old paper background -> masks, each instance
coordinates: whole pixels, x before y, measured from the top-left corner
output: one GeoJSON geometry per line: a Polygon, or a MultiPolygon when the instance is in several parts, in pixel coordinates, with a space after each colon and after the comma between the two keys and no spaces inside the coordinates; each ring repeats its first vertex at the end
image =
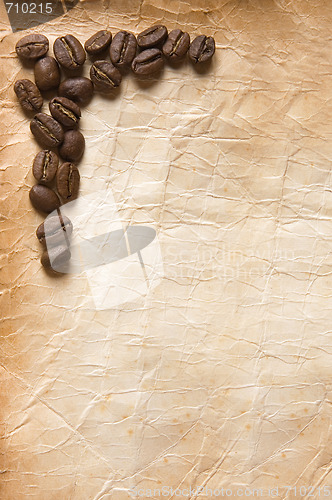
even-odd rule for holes
{"type": "Polygon", "coordinates": [[[198,74],[189,63],[176,70],[167,66],[159,80],[140,82],[128,75],[115,99],[96,98],[83,112],[82,127],[88,146],[80,168],[82,177],[81,194],[92,192],[98,187],[111,187],[124,222],[155,224],[162,250],[165,273],[162,283],[141,301],[96,313],[85,298],[88,286],[84,276],[51,278],[39,266],[40,246],[33,233],[43,218],[29,205],[28,192],[34,182],[30,167],[38,148],[30,134],[28,122],[15,99],[12,83],[19,77],[31,78],[33,73],[16,59],[14,46],[23,33],[11,34],[4,8],[1,12],[1,306],[2,318],[0,392],[1,453],[0,500],[73,500],[130,499],[132,488],[185,487],[233,488],[245,487],[268,488],[279,486],[279,498],[296,498],[294,492],[286,497],[283,485],[315,487],[314,498],[319,498],[317,488],[331,484],[331,413],[332,203],[331,180],[332,108],[332,6],[330,1],[286,0],[194,0],[190,2],[170,0],[83,1],[61,19],[33,30],[53,38],[71,31],[83,41],[100,28],[131,29],[136,33],[158,21],[188,30],[192,36],[203,33],[215,35],[218,48],[209,72],[198,74]]]}

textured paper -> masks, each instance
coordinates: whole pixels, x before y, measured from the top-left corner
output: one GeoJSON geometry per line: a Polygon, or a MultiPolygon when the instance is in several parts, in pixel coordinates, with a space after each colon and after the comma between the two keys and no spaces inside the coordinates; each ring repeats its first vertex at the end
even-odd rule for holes
{"type": "MultiPolygon", "coordinates": [[[[123,224],[151,224],[157,231],[164,267],[164,279],[149,295],[106,311],[94,311],[89,300],[86,276],[51,277],[40,266],[41,248],[33,233],[43,219],[29,204],[28,192],[34,181],[30,166],[39,148],[29,132],[29,123],[16,100],[12,86],[17,78],[32,78],[32,68],[22,67],[14,52],[15,43],[24,33],[13,34],[1,4],[1,305],[2,319],[0,389],[1,456],[0,500],[128,500],[141,488],[141,498],[149,498],[149,488],[230,488],[233,498],[242,498],[239,488],[262,488],[267,500],[269,488],[279,488],[276,498],[299,499],[299,490],[287,492],[285,486],[306,488],[307,498],[320,498],[331,483],[331,419],[332,221],[331,169],[332,119],[332,5],[330,1],[294,0],[195,0],[188,2],[153,0],[82,1],[63,17],[31,31],[46,34],[51,39],[72,32],[83,42],[100,28],[129,29],[137,33],[155,22],[188,29],[192,37],[202,33],[216,36],[216,56],[207,72],[196,72],[188,62],[177,68],[167,66],[158,79],[138,80],[128,74],[113,98],[96,97],[83,111],[81,129],[86,139],[86,152],[81,163],[81,195],[107,188],[112,190],[123,224]]],[[[211,498],[208,491],[187,498],[211,498]]],[[[180,498],[171,492],[162,498],[180,498]]]]}

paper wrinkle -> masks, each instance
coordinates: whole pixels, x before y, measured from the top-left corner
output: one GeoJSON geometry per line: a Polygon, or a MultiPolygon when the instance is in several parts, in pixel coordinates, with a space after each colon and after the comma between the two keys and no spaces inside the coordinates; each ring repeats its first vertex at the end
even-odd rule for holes
{"type": "MultiPolygon", "coordinates": [[[[296,499],[294,489],[287,497],[284,486],[314,488],[314,498],[318,498],[318,487],[331,486],[331,276],[332,254],[330,146],[332,120],[330,31],[332,8],[329,2],[255,0],[242,3],[223,0],[188,2],[86,0],[62,18],[33,30],[51,39],[71,31],[83,42],[101,28],[126,29],[138,32],[160,21],[171,29],[183,26],[193,36],[203,33],[215,35],[218,49],[208,72],[199,73],[188,62],[177,68],[167,66],[160,77],[139,81],[128,73],[114,99],[98,95],[82,110],[81,129],[86,140],[86,151],[80,165],[81,198],[107,188],[114,198],[118,216],[114,228],[141,225],[153,226],[158,236],[164,276],[148,295],[141,289],[136,256],[114,267],[115,280],[127,274],[137,292],[129,301],[98,312],[91,305],[89,282],[85,275],[50,277],[40,266],[41,247],[34,234],[43,217],[31,208],[28,192],[34,181],[30,167],[39,148],[29,132],[29,123],[16,100],[12,85],[17,78],[33,78],[32,69],[21,65],[13,50],[22,33],[10,34],[7,17],[1,13],[1,179],[4,190],[0,196],[2,256],[1,302],[0,421],[4,428],[0,451],[0,499],[123,500],[134,498],[130,488],[231,488],[236,496],[237,488],[265,489],[279,487],[279,498],[296,499]]],[[[146,262],[159,254],[153,247],[142,251],[146,262]]],[[[192,494],[191,499],[212,497],[192,494]]]]}

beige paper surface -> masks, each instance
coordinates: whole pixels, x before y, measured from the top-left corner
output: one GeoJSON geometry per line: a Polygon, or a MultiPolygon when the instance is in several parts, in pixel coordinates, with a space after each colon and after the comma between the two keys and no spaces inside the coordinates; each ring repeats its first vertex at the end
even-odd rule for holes
{"type": "MultiPolygon", "coordinates": [[[[51,41],[61,34],[73,33],[83,42],[100,28],[141,30],[161,20],[170,29],[184,26],[192,36],[203,33],[215,36],[218,50],[208,71],[198,74],[188,62],[177,68],[167,66],[159,79],[140,81],[128,74],[115,98],[96,97],[83,111],[81,129],[86,139],[86,152],[80,165],[82,197],[103,188],[112,190],[123,225],[148,224],[156,228],[165,274],[159,285],[141,298],[103,311],[95,311],[89,298],[89,285],[86,275],[49,277],[39,263],[41,248],[33,233],[43,218],[30,207],[28,192],[34,181],[30,166],[39,148],[30,135],[28,122],[14,96],[13,83],[17,78],[32,78],[32,69],[23,67],[14,52],[15,43],[24,33],[12,34],[4,10],[1,19],[1,302],[2,321],[0,383],[1,407],[0,500],[110,500],[150,496],[149,489],[229,488],[233,498],[242,498],[240,490],[262,488],[262,498],[269,498],[268,488],[279,488],[277,498],[295,499],[299,497],[312,498],[328,497],[331,474],[331,419],[332,221],[331,169],[332,119],[332,4],[328,1],[212,0],[188,2],[152,0],[118,1],[83,1],[62,18],[31,31],[46,34],[51,41]]],[[[205,489],[200,495],[195,491],[186,498],[219,498],[205,489]]],[[[170,491],[162,498],[180,498],[170,491]]]]}

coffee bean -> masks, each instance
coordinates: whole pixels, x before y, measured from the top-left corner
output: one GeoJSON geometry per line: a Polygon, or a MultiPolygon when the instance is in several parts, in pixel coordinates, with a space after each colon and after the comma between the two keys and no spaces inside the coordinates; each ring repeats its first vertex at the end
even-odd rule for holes
{"type": "Polygon", "coordinates": [[[61,165],[57,171],[56,180],[57,191],[62,199],[67,202],[76,199],[78,195],[80,180],[80,175],[78,170],[76,166],[69,162],[68,162],[61,165]]]}
{"type": "Polygon", "coordinates": [[[34,69],[35,81],[39,89],[43,91],[47,91],[58,87],[61,79],[59,66],[56,60],[52,57],[48,56],[38,60],[35,65],[34,69]]]}
{"type": "Polygon", "coordinates": [[[73,229],[72,223],[69,218],[63,215],[58,210],[57,215],[50,216],[38,227],[36,231],[36,235],[40,243],[46,244],[48,248],[56,246],[60,244],[64,244],[69,245],[69,240],[71,236],[73,229]]]}
{"type": "Polygon", "coordinates": [[[23,109],[29,112],[38,112],[42,107],[43,103],[43,99],[37,86],[31,81],[26,79],[15,81],[14,90],[23,109]]]}
{"type": "Polygon", "coordinates": [[[110,91],[119,86],[122,80],[122,76],[118,69],[111,63],[104,60],[100,60],[93,63],[90,69],[90,76],[91,80],[98,90],[106,92],[110,91]]]}
{"type": "Polygon", "coordinates": [[[90,79],[83,77],[75,77],[64,80],[60,85],[58,91],[59,95],[67,98],[81,105],[87,104],[90,100],[93,94],[93,85],[90,79]]]}
{"type": "Polygon", "coordinates": [[[49,250],[45,250],[42,255],[41,259],[41,263],[45,269],[52,269],[57,272],[61,272],[64,265],[70,260],[71,256],[70,250],[68,246],[64,245],[60,245],[55,247],[51,247],[49,250]]]}
{"type": "Polygon", "coordinates": [[[60,65],[69,70],[75,70],[80,68],[84,64],[86,57],[86,55],[83,47],[78,39],[72,35],[65,35],[67,36],[60,37],[55,40],[53,48],[55,56],[60,65]]]}
{"type": "Polygon", "coordinates": [[[43,35],[35,34],[30,34],[32,35],[27,35],[19,40],[16,45],[16,52],[18,55],[20,57],[31,60],[37,59],[44,56],[48,52],[49,46],[49,42],[47,38],[43,35]]]}
{"type": "Polygon", "coordinates": [[[63,216],[59,210],[58,214],[53,216],[49,216],[46,221],[39,225],[36,231],[36,235],[40,243],[47,244],[48,248],[56,246],[60,244],[69,244],[69,240],[73,230],[72,224],[69,218],[64,215],[63,216]]]}
{"type": "Polygon", "coordinates": [[[168,32],[166,27],[163,25],[156,25],[147,29],[140,33],[137,37],[137,42],[140,47],[144,49],[154,47],[162,43],[167,37],[168,32]]]}
{"type": "Polygon", "coordinates": [[[68,130],[64,135],[63,143],[59,149],[60,156],[65,160],[70,162],[74,161],[78,161],[82,157],[85,147],[85,141],[83,135],[79,131],[75,130],[68,130]]]}
{"type": "Polygon", "coordinates": [[[57,170],[59,161],[58,156],[53,152],[48,150],[44,150],[39,152],[36,156],[34,160],[33,167],[33,174],[36,180],[41,184],[47,184],[53,181],[55,177],[57,170]]]}
{"type": "Polygon", "coordinates": [[[31,188],[29,195],[31,203],[36,209],[44,212],[49,213],[56,209],[60,207],[60,201],[58,196],[53,190],[48,187],[43,185],[37,184],[31,188]]]}
{"type": "Polygon", "coordinates": [[[52,115],[56,120],[64,126],[68,128],[73,128],[77,125],[79,121],[81,116],[81,112],[79,106],[71,100],[64,97],[54,97],[49,104],[49,108],[52,115]]]}
{"type": "Polygon", "coordinates": [[[132,62],[136,54],[137,48],[137,42],[136,38],[132,33],[125,31],[119,31],[114,37],[111,44],[110,51],[110,57],[113,64],[121,68],[122,67],[129,66],[132,62]]]}
{"type": "Polygon", "coordinates": [[[88,39],[85,43],[85,49],[88,54],[93,55],[98,54],[106,50],[111,43],[112,39],[112,33],[106,30],[101,30],[96,33],[88,39]]]}
{"type": "Polygon", "coordinates": [[[213,37],[208,37],[204,35],[200,35],[195,38],[191,44],[189,50],[188,55],[190,59],[194,64],[201,63],[205,62],[211,59],[215,51],[215,42],[213,37]]]}
{"type": "Polygon", "coordinates": [[[163,52],[166,57],[172,61],[177,61],[184,57],[188,50],[190,45],[190,37],[188,33],[184,32],[179,29],[175,29],[170,32],[166,41],[163,47],[163,52]]]}
{"type": "Polygon", "coordinates": [[[52,117],[44,113],[37,113],[30,123],[30,128],[37,141],[43,146],[50,149],[53,149],[63,143],[64,133],[62,128],[60,124],[52,117]]]}
{"type": "Polygon", "coordinates": [[[148,49],[143,51],[135,57],[132,63],[132,69],[135,74],[140,75],[148,75],[153,73],[162,69],[164,65],[164,61],[162,56],[162,52],[159,49],[154,48],[148,49]]]}

